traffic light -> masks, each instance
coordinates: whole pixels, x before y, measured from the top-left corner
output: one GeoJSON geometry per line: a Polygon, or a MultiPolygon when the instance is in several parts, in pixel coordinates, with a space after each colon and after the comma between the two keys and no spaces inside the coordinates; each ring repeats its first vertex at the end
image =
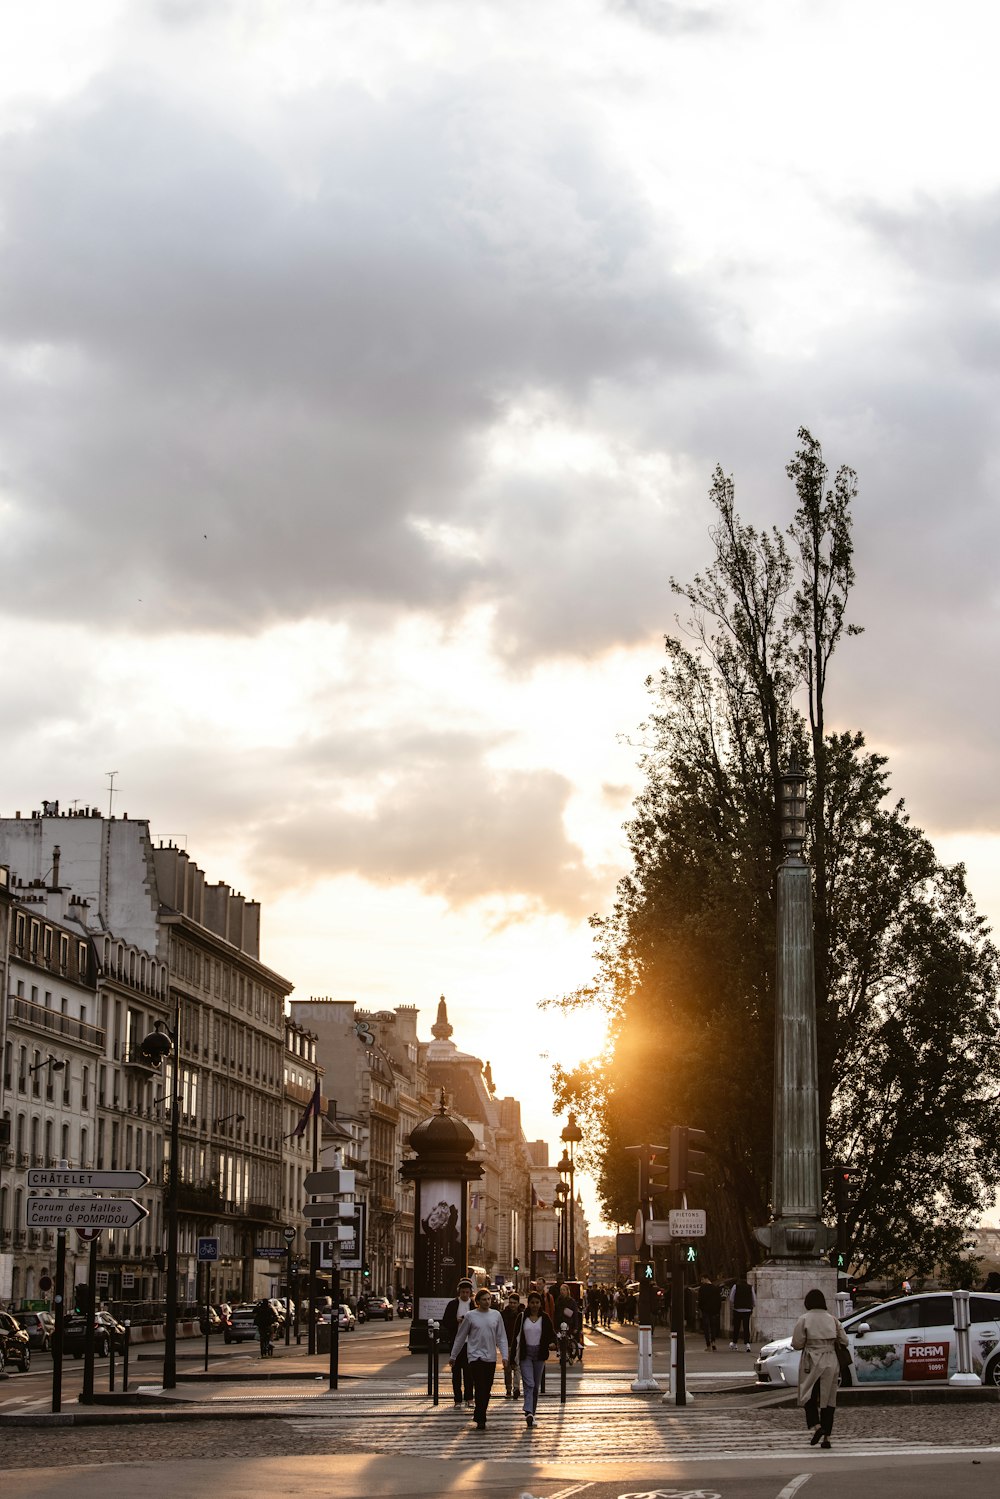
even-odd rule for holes
{"type": "Polygon", "coordinates": [[[513,1263],[513,1270],[518,1273],[520,1269],[519,1257],[515,1257],[513,1263]]]}
{"type": "Polygon", "coordinates": [[[669,1172],[669,1187],[671,1191],[684,1192],[692,1179],[701,1179],[705,1176],[703,1168],[705,1160],[703,1146],[707,1139],[706,1131],[683,1126],[671,1126],[669,1172]]]}
{"type": "Polygon", "coordinates": [[[850,1209],[851,1169],[841,1166],[836,1166],[833,1170],[833,1181],[835,1205],[838,1216],[846,1216],[850,1209]]]}
{"type": "Polygon", "coordinates": [[[74,1310],[79,1313],[86,1313],[91,1307],[90,1288],[88,1283],[84,1282],[75,1285],[74,1290],[74,1310]]]}
{"type": "Polygon", "coordinates": [[[652,1202],[655,1197],[662,1195],[669,1190],[669,1152],[666,1146],[645,1144],[637,1147],[627,1147],[637,1151],[639,1158],[639,1204],[645,1218],[652,1217],[652,1202]]]}
{"type": "Polygon", "coordinates": [[[370,1267],[366,1262],[363,1266],[362,1273],[363,1279],[368,1280],[370,1279],[370,1267]]]}
{"type": "Polygon", "coordinates": [[[641,1261],[639,1264],[639,1277],[640,1284],[647,1283],[651,1284],[655,1282],[655,1267],[653,1261],[641,1261]]]}

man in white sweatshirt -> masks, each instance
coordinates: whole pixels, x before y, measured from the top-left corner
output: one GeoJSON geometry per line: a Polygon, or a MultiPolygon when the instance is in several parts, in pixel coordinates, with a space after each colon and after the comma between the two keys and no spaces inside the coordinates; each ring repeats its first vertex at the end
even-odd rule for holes
{"type": "Polygon", "coordinates": [[[450,1363],[454,1363],[464,1346],[467,1351],[468,1366],[472,1377],[474,1400],[474,1420],[477,1430],[485,1430],[487,1409],[496,1372],[498,1351],[505,1362],[509,1357],[509,1345],[501,1314],[490,1306],[490,1292],[485,1288],[480,1288],[475,1295],[475,1308],[460,1322],[451,1351],[450,1363]]]}

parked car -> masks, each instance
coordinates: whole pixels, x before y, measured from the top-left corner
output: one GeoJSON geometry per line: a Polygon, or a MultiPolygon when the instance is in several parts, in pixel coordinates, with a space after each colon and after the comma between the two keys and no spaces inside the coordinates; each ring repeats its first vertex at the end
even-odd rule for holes
{"type": "MultiPolygon", "coordinates": [[[[95,1331],[95,1351],[98,1356],[107,1356],[112,1346],[118,1352],[124,1352],[126,1341],[126,1328],[108,1312],[98,1311],[93,1314],[95,1331]]],[[[84,1357],[87,1325],[86,1314],[75,1313],[66,1319],[63,1330],[63,1352],[78,1359],[84,1357]]]]}
{"type": "Polygon", "coordinates": [[[258,1331],[254,1318],[255,1304],[242,1304],[235,1306],[231,1309],[229,1324],[223,1328],[224,1343],[229,1344],[234,1342],[253,1341],[258,1340],[258,1331]]]}
{"type": "Polygon", "coordinates": [[[393,1307],[391,1301],[386,1296],[370,1295],[364,1298],[359,1298],[359,1315],[361,1302],[363,1299],[365,1316],[369,1320],[374,1319],[388,1321],[393,1319],[393,1307]]]}
{"type": "MultiPolygon", "coordinates": [[[[843,1319],[851,1354],[851,1382],[860,1385],[909,1384],[927,1380],[946,1381],[956,1370],[957,1353],[953,1297],[948,1292],[929,1292],[878,1303],[843,1319]]],[[[973,1371],[988,1385],[1000,1386],[1000,1295],[973,1292],[970,1297],[970,1349],[973,1371]]],[[[800,1352],[791,1347],[790,1337],[765,1344],[754,1364],[759,1383],[797,1385],[800,1352]]]]}
{"type": "Polygon", "coordinates": [[[18,1322],[23,1330],[27,1332],[31,1349],[46,1352],[50,1350],[55,1320],[53,1314],[47,1311],[23,1311],[15,1314],[18,1322]]]}
{"type": "Polygon", "coordinates": [[[15,1366],[25,1373],[29,1372],[31,1359],[28,1333],[22,1328],[14,1315],[7,1312],[0,1312],[0,1368],[7,1366],[15,1366]]]}

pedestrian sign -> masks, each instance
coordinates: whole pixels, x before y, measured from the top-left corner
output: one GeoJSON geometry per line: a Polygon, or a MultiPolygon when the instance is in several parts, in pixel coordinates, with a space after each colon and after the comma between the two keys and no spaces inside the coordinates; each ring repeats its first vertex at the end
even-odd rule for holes
{"type": "Polygon", "coordinates": [[[218,1262],[219,1258],[220,1241],[217,1236],[202,1236],[197,1239],[197,1262],[202,1263],[218,1262]]]}
{"type": "Polygon", "coordinates": [[[689,1264],[694,1264],[697,1259],[697,1248],[692,1245],[688,1245],[685,1251],[685,1262],[689,1264]]]}

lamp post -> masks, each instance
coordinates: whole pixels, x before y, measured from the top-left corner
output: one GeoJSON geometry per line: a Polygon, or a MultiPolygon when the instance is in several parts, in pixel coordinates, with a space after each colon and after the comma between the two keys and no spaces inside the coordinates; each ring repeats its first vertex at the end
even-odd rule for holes
{"type": "Polygon", "coordinates": [[[570,1189],[564,1180],[556,1184],[555,1192],[558,1199],[555,1205],[558,1216],[558,1232],[557,1236],[558,1250],[557,1254],[558,1266],[558,1277],[560,1281],[566,1277],[568,1264],[568,1258],[566,1250],[566,1232],[568,1219],[567,1208],[567,1196],[570,1189]]]}
{"type": "Polygon", "coordinates": [[[163,1389],[176,1388],[176,1335],[177,1313],[179,1149],[179,1042],[180,1009],[179,1000],[175,1006],[173,1030],[162,1018],[154,1021],[154,1030],[141,1042],[138,1055],[150,1066],[157,1068],[172,1054],[170,1101],[170,1167],[164,1206],[167,1230],[165,1322],[164,1333],[163,1389]]]}
{"type": "Polygon", "coordinates": [[[570,1257],[569,1271],[571,1279],[576,1279],[575,1203],[575,1145],[583,1139],[583,1133],[577,1124],[575,1113],[570,1112],[567,1117],[567,1124],[561,1133],[561,1138],[564,1143],[564,1160],[568,1158],[568,1172],[570,1191],[570,1257]]]}
{"type": "Polygon", "coordinates": [[[50,1054],[46,1059],[35,1064],[27,1069],[28,1076],[47,1066],[52,1071],[59,1071],[64,1069],[66,1065],[65,1061],[50,1054]]]}

